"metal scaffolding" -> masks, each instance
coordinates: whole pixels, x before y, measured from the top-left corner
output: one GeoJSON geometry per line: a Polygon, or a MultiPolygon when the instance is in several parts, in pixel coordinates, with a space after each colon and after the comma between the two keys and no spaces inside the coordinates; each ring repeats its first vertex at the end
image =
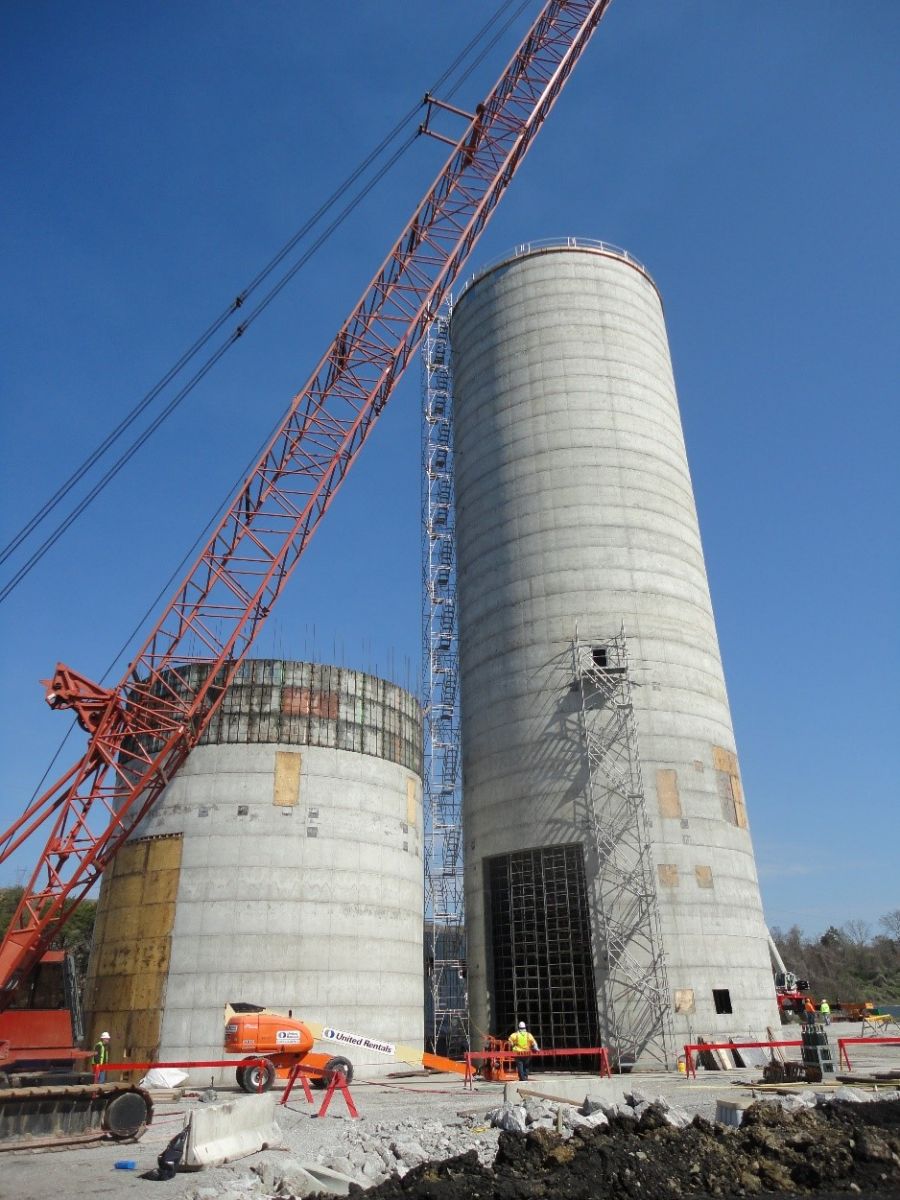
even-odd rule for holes
{"type": "Polygon", "coordinates": [[[455,523],[452,426],[452,381],[448,317],[436,317],[424,338],[422,357],[423,422],[422,446],[423,612],[423,652],[425,861],[428,1010],[426,1037],[436,1053],[455,1055],[468,1049],[468,1002],[466,980],[464,914],[463,854],[461,814],[455,523]]]}
{"type": "MultiPolygon", "coordinates": [[[[590,918],[583,846],[577,844],[543,846],[487,859],[492,966],[491,1016],[495,1028],[502,1031],[514,1029],[518,1021],[524,1019],[541,1044],[558,1050],[598,1045],[597,999],[592,960],[590,918]]],[[[554,1060],[556,1067],[584,1067],[576,1058],[570,1062],[554,1060]]]]}
{"type": "Polygon", "coordinates": [[[611,1047],[621,1064],[650,1059],[671,1067],[674,1053],[671,1000],[668,984],[631,687],[625,630],[611,640],[583,641],[576,630],[573,645],[574,677],[581,696],[581,721],[587,765],[587,819],[597,860],[597,875],[593,893],[600,936],[598,986],[601,1021],[611,1047]]]}

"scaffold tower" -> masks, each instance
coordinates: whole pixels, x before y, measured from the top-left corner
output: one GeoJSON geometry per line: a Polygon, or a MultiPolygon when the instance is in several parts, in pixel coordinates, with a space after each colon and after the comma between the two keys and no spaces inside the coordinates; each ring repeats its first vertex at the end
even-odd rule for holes
{"type": "Polygon", "coordinates": [[[458,1055],[468,1048],[468,1011],[465,958],[463,848],[461,824],[459,684],[452,420],[452,377],[448,316],[436,317],[422,342],[423,427],[422,431],[423,628],[424,781],[427,987],[429,996],[426,1038],[436,1053],[458,1055]]]}
{"type": "Polygon", "coordinates": [[[598,1003],[607,1040],[622,1066],[640,1059],[658,1061],[667,1068],[673,1065],[674,1048],[671,1007],[633,702],[625,628],[616,637],[600,640],[573,639],[574,677],[581,696],[580,714],[587,768],[587,818],[597,859],[594,900],[601,943],[598,1003]]]}

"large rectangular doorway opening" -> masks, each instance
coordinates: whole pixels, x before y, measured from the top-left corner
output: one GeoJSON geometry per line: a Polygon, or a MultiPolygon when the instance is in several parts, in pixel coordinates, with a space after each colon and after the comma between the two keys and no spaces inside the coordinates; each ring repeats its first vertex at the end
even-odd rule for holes
{"type": "MultiPolygon", "coordinates": [[[[598,1046],[597,1000],[594,979],[591,935],[582,845],[575,844],[534,849],[485,859],[488,937],[491,954],[490,975],[492,984],[490,1033],[507,1037],[519,1020],[525,1021],[542,1049],[598,1046]]],[[[594,1070],[591,1059],[578,1058],[535,1060],[545,1069],[594,1070]]]]}

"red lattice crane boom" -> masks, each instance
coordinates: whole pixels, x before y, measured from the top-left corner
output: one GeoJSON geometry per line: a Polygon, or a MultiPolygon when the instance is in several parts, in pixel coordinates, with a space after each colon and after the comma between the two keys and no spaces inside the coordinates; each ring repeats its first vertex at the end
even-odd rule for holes
{"type": "Polygon", "coordinates": [[[0,837],[1,863],[43,824],[52,824],[46,846],[0,949],[0,1009],[50,944],[64,922],[162,792],[201,735],[355,457],[588,42],[611,0],[548,0],[492,91],[471,115],[429,96],[424,131],[453,145],[450,157],[303,389],[294,398],[282,424],[117,687],[105,689],[60,664],[46,694],[52,707],[73,710],[90,737],[84,756],[0,837]],[[456,143],[428,127],[434,110],[444,109],[469,122],[456,143]],[[209,665],[200,682],[182,668],[200,663],[209,665]]]}

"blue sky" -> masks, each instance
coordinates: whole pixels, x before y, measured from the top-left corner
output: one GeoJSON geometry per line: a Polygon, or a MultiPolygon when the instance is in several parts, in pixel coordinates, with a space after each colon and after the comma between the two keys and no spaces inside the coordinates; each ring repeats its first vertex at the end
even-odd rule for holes
{"type": "MultiPolygon", "coordinates": [[[[763,0],[749,7],[725,0],[616,0],[469,263],[473,267],[522,241],[569,235],[614,241],[647,264],[663,296],[768,921],[813,932],[851,918],[870,921],[900,905],[898,874],[898,440],[898,154],[900,6],[890,0],[763,0]]],[[[2,203],[3,540],[7,540],[445,68],[493,7],[469,0],[443,3],[192,0],[78,5],[38,0],[4,5],[0,18],[0,120],[7,186],[2,203]]],[[[68,723],[45,708],[39,683],[59,659],[97,679],[310,371],[444,159],[440,145],[420,138],[386,180],[1,608],[3,658],[1,827],[12,821],[31,796],[68,723]]],[[[340,661],[416,684],[419,658],[419,393],[417,364],[400,386],[264,633],[259,653],[340,661]]],[[[467,108],[491,85],[539,5],[535,2],[456,98],[467,108]]],[[[0,883],[15,882],[40,852],[37,845],[19,855],[0,883]]],[[[57,766],[60,774],[82,743],[73,735],[57,766]]]]}

